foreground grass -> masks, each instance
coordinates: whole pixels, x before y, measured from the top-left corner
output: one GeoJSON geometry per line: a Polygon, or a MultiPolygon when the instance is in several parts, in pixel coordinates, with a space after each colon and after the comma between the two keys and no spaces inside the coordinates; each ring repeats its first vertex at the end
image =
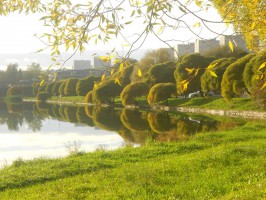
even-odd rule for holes
{"type": "Polygon", "coordinates": [[[143,147],[133,148],[125,148],[113,151],[100,151],[77,156],[72,156],[56,160],[40,159],[26,162],[18,161],[11,166],[0,170],[0,199],[100,199],[266,199],[266,123],[248,123],[243,127],[224,132],[200,134],[196,135],[187,142],[173,143],[151,143],[143,147]]]}

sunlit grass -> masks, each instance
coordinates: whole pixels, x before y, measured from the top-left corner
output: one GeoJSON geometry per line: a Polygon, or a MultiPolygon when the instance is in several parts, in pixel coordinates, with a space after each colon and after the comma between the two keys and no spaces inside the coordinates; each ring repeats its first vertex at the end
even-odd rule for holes
{"type": "Polygon", "coordinates": [[[55,160],[41,159],[26,162],[20,161],[9,167],[0,170],[0,199],[55,199],[265,199],[266,177],[265,167],[266,163],[266,123],[256,123],[250,123],[232,130],[214,133],[206,133],[195,135],[188,142],[170,143],[155,143],[149,142],[146,146],[135,148],[129,147],[113,151],[99,151],[55,160]]]}

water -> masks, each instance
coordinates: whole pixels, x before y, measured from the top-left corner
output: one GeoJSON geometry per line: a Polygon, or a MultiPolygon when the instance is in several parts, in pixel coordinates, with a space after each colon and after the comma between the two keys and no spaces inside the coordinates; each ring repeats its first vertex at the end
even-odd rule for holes
{"type": "Polygon", "coordinates": [[[31,159],[41,157],[47,157],[52,158],[65,156],[74,151],[92,151],[98,148],[113,149],[129,144],[135,146],[144,144],[146,140],[155,140],[163,142],[185,140],[194,134],[220,130],[225,130],[248,123],[243,119],[234,119],[209,116],[196,115],[181,113],[177,113],[161,112],[104,107],[53,105],[41,103],[37,104],[28,102],[28,103],[8,105],[1,103],[0,106],[0,165],[10,164],[13,161],[19,158],[24,159],[31,159]]]}

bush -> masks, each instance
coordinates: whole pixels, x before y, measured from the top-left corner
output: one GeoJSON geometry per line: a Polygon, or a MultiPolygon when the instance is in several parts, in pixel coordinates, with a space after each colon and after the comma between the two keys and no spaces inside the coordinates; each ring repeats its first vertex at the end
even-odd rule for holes
{"type": "Polygon", "coordinates": [[[161,101],[163,101],[164,104],[168,105],[168,100],[171,96],[176,94],[176,89],[175,84],[171,83],[161,83],[154,85],[150,90],[148,96],[148,103],[151,105],[157,103],[161,101]]]}
{"type": "Polygon", "coordinates": [[[46,91],[47,83],[43,83],[45,84],[40,85],[38,89],[38,93],[42,92],[46,92],[45,89],[46,91]]]}
{"type": "Polygon", "coordinates": [[[58,89],[58,91],[59,95],[64,96],[65,94],[64,95],[64,90],[66,85],[66,81],[68,80],[63,80],[61,84],[58,89]]]}
{"type": "Polygon", "coordinates": [[[175,72],[175,77],[177,90],[178,94],[183,95],[181,94],[187,95],[190,93],[197,91],[201,91],[201,88],[200,79],[205,70],[205,69],[214,59],[215,58],[205,57],[197,53],[193,53],[184,56],[177,65],[175,72]],[[187,90],[185,90],[181,87],[180,86],[182,81],[189,79],[190,79],[191,75],[191,74],[188,73],[187,69],[190,69],[196,71],[196,69],[199,69],[197,75],[190,80],[188,85],[187,90]]]}
{"type": "Polygon", "coordinates": [[[87,93],[85,97],[85,101],[86,103],[90,103],[93,104],[93,91],[91,91],[87,93]]]}
{"type": "Polygon", "coordinates": [[[59,93],[59,89],[61,85],[63,82],[64,81],[58,81],[54,83],[52,90],[52,95],[55,96],[59,96],[60,94],[59,93]]]}
{"type": "Polygon", "coordinates": [[[223,76],[223,75],[225,71],[229,65],[236,61],[236,59],[234,58],[222,58],[212,62],[210,65],[215,65],[215,67],[211,69],[217,76],[217,77],[212,76],[208,70],[205,70],[205,71],[201,78],[201,84],[202,90],[206,93],[204,94],[208,94],[208,92],[212,91],[216,94],[221,94],[221,84],[223,76]]]}
{"type": "Polygon", "coordinates": [[[241,95],[243,91],[241,91],[245,88],[246,88],[245,84],[243,80],[243,72],[246,66],[246,65],[253,56],[254,58],[254,54],[250,54],[246,56],[229,65],[224,74],[222,79],[221,86],[222,96],[227,100],[229,100],[233,98],[241,95]]]}
{"type": "Polygon", "coordinates": [[[68,79],[66,82],[66,84],[64,90],[64,95],[69,96],[75,96],[77,95],[76,91],[76,87],[78,80],[77,78],[70,78],[72,79],[68,79]]]}
{"type": "Polygon", "coordinates": [[[40,87],[39,83],[33,83],[32,86],[33,87],[32,92],[35,97],[38,93],[39,85],[40,87]]]}
{"type": "Polygon", "coordinates": [[[151,87],[156,84],[159,83],[167,83],[172,82],[170,83],[175,83],[174,72],[175,72],[176,64],[175,62],[164,62],[166,63],[158,64],[150,68],[147,74],[148,75],[147,79],[148,79],[149,86],[151,87]]]}
{"type": "Polygon", "coordinates": [[[147,96],[148,92],[149,92],[149,88],[147,83],[143,82],[136,82],[128,85],[124,88],[120,96],[122,101],[122,103],[124,106],[127,105],[137,104],[136,99],[138,97],[147,96]]]}
{"type": "Polygon", "coordinates": [[[51,82],[49,83],[48,83],[45,89],[45,92],[49,93],[51,96],[53,95],[52,92],[53,87],[55,83],[56,82],[51,82]]]}
{"type": "Polygon", "coordinates": [[[37,100],[40,101],[44,102],[48,99],[51,98],[50,94],[46,92],[40,92],[36,97],[37,100]]]}
{"type": "Polygon", "coordinates": [[[79,79],[79,81],[77,83],[76,88],[76,92],[78,96],[84,96],[93,89],[95,82],[96,82],[100,81],[100,77],[88,76],[90,77],[87,77],[83,79],[79,79]]]}
{"type": "Polygon", "coordinates": [[[114,103],[114,100],[116,96],[119,96],[123,88],[117,83],[115,83],[115,80],[109,80],[105,82],[100,84],[100,85],[93,90],[93,102],[96,104],[110,104],[114,103]]]}

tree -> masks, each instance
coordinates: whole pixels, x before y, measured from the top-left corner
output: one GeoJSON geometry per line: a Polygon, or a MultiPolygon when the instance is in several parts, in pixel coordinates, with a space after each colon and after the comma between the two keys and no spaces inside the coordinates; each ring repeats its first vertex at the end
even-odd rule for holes
{"type": "Polygon", "coordinates": [[[174,73],[176,68],[176,64],[177,63],[168,61],[168,62],[163,63],[155,65],[149,69],[148,73],[147,74],[147,82],[148,82],[150,87],[158,83],[166,83],[168,82],[175,83],[174,73]]]}
{"type": "Polygon", "coordinates": [[[27,66],[27,70],[23,72],[24,78],[25,79],[31,80],[34,79],[38,79],[38,78],[41,74],[41,69],[40,64],[33,62],[33,63],[27,66]]]}
{"type": "Polygon", "coordinates": [[[224,46],[220,46],[214,49],[212,49],[208,51],[203,53],[204,56],[209,57],[215,57],[216,59],[223,58],[229,58],[231,57],[240,58],[248,54],[247,52],[236,47],[232,51],[228,45],[224,46]]]}
{"type": "Polygon", "coordinates": [[[8,63],[7,68],[5,72],[6,77],[8,82],[17,82],[19,81],[18,74],[18,64],[16,63],[14,64],[9,64],[8,63]]]}
{"type": "Polygon", "coordinates": [[[266,15],[266,9],[265,11],[266,3],[264,0],[240,0],[236,1],[228,0],[213,0],[212,2],[219,12],[222,18],[228,23],[232,23],[236,31],[242,33],[244,36],[248,46],[250,49],[259,50],[265,48],[266,42],[266,34],[265,36],[266,28],[266,21],[265,23],[266,15]]]}
{"type": "Polygon", "coordinates": [[[170,30],[183,31],[187,29],[192,33],[201,38],[205,38],[200,34],[202,29],[218,36],[224,32],[217,32],[216,27],[212,27],[213,24],[232,24],[237,32],[243,33],[250,46],[255,48],[260,44],[265,45],[265,0],[253,0],[249,1],[245,0],[234,1],[230,0],[215,0],[211,1],[191,0],[184,1],[170,0],[128,0],[118,1],[119,0],[110,1],[101,0],[89,1],[81,4],[70,0],[41,1],[11,0],[1,4],[0,9],[0,15],[7,15],[13,12],[38,13],[42,14],[41,20],[45,26],[50,26],[51,33],[45,33],[40,37],[51,50],[52,55],[60,54],[59,46],[63,46],[67,49],[72,48],[76,51],[83,51],[87,43],[96,43],[99,41],[106,43],[110,41],[115,37],[124,39],[125,45],[130,45],[129,52],[136,50],[141,46],[149,35],[154,35],[159,40],[169,45],[173,38],[164,38],[162,33],[170,30]],[[206,14],[209,8],[217,7],[222,19],[214,20],[210,19],[206,14]],[[133,33],[127,31],[133,27],[139,27],[133,33]],[[194,29],[200,26],[200,30],[194,29]]]}
{"type": "Polygon", "coordinates": [[[176,95],[176,89],[175,84],[171,83],[159,83],[155,85],[150,89],[148,96],[148,102],[151,106],[152,105],[161,101],[167,105],[168,105],[168,100],[172,95],[176,95]]]}
{"type": "Polygon", "coordinates": [[[211,63],[210,66],[214,66],[211,71],[215,73],[215,75],[210,73],[208,70],[205,71],[201,78],[201,86],[204,93],[207,94],[211,91],[215,93],[216,94],[221,94],[221,84],[223,76],[223,75],[225,71],[229,65],[236,61],[236,59],[234,58],[223,58],[216,60],[211,63]]]}
{"type": "Polygon", "coordinates": [[[193,53],[185,56],[182,59],[177,65],[177,67],[175,71],[175,78],[177,86],[177,93],[181,95],[184,94],[186,95],[192,92],[199,91],[201,92],[201,86],[200,79],[204,71],[207,67],[213,60],[215,58],[211,58],[203,56],[197,53],[193,53]]]}
{"type": "Polygon", "coordinates": [[[244,90],[249,93],[243,80],[243,72],[245,69],[246,65],[253,56],[254,58],[254,54],[249,54],[242,58],[241,58],[235,62],[230,65],[229,65],[224,74],[222,79],[221,86],[222,95],[225,99],[229,100],[233,98],[234,97],[239,96],[243,93],[243,89],[244,90]]]}
{"type": "Polygon", "coordinates": [[[136,82],[128,85],[124,88],[120,96],[122,101],[122,103],[124,106],[127,105],[132,105],[137,104],[136,99],[138,97],[147,96],[148,92],[149,92],[149,88],[147,84],[148,83],[142,82],[136,82]]]}

